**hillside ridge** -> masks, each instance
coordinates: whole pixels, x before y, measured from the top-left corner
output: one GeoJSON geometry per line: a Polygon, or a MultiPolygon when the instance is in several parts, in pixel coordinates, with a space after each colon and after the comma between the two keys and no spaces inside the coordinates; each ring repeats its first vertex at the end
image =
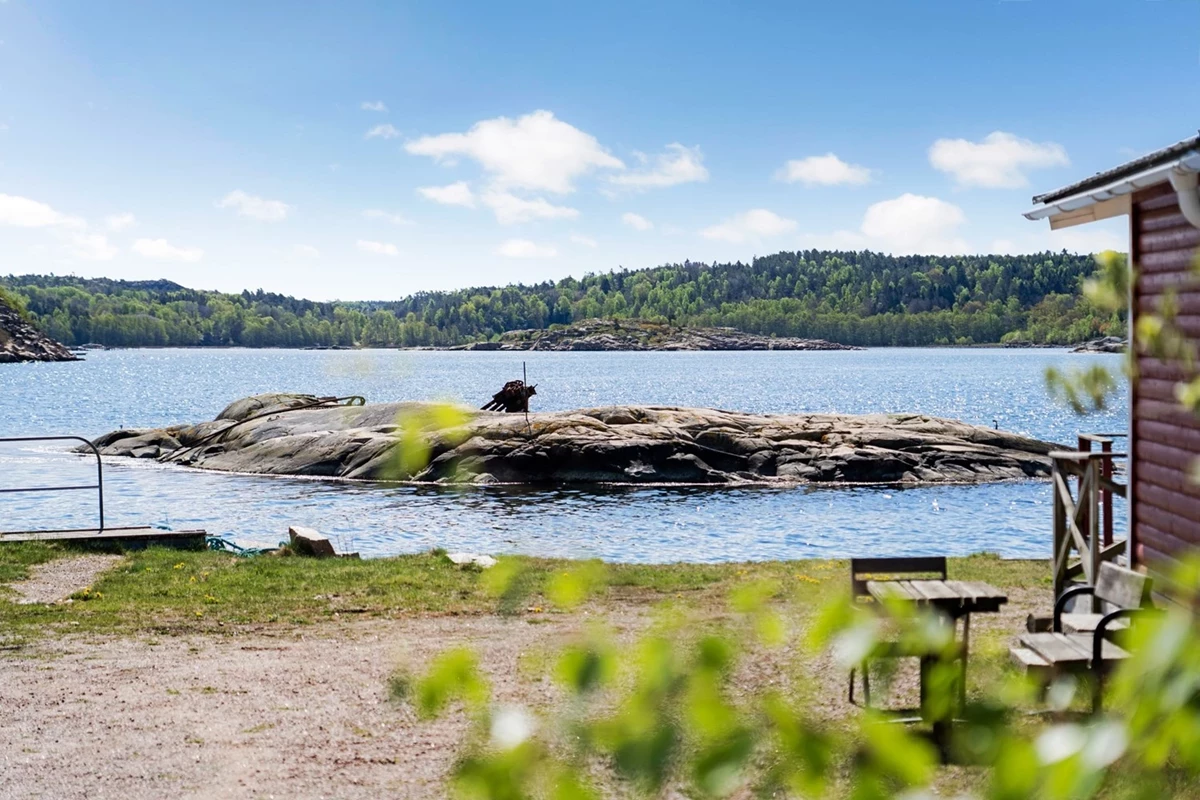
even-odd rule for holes
{"type": "Polygon", "coordinates": [[[0,279],[19,295],[42,330],[68,344],[99,343],[113,346],[384,347],[447,347],[495,339],[510,331],[574,324],[593,318],[633,319],[685,328],[733,328],[753,335],[829,340],[859,346],[986,344],[1017,340],[1040,344],[1071,344],[1125,332],[1124,318],[1094,307],[1081,293],[1082,282],[1096,271],[1093,257],[1047,252],[1026,255],[892,256],[879,253],[810,250],[778,253],[743,262],[705,264],[691,261],[638,270],[623,269],[540,283],[417,293],[403,299],[318,302],[258,290],[233,294],[190,289],[168,281],[123,281],[28,275],[0,279]]]}

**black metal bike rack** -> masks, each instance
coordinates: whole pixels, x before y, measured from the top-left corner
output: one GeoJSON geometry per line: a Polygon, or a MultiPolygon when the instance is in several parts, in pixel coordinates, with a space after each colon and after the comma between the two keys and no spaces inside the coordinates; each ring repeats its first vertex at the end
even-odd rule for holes
{"type": "MultiPolygon", "coordinates": [[[[56,441],[80,441],[89,448],[96,457],[96,484],[83,485],[43,486],[8,488],[0,488],[0,494],[14,493],[59,492],[82,490],[96,490],[99,525],[95,533],[103,533],[105,529],[103,486],[103,470],[101,456],[95,445],[88,439],[78,436],[61,436],[0,437],[0,444],[23,442],[56,441]]],[[[0,531],[0,535],[8,533],[35,533],[39,531],[0,531]]]]}

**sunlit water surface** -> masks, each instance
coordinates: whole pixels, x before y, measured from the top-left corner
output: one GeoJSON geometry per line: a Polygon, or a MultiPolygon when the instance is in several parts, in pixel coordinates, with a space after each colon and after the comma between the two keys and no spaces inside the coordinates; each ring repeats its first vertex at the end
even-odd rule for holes
{"type": "MultiPolygon", "coordinates": [[[[652,353],[510,353],[168,349],[96,352],[80,363],[0,365],[0,436],[75,434],[91,437],[121,427],[147,427],[212,419],[230,400],[269,390],[364,396],[369,400],[453,399],[478,407],[527,363],[530,381],[538,386],[535,410],[555,410],[623,403],[701,406],[752,412],[919,412],[1003,428],[1053,441],[1072,443],[1079,432],[1124,432],[1129,411],[1124,391],[1107,412],[1081,419],[1048,400],[1043,377],[1046,367],[1119,366],[1119,356],[1072,355],[1060,350],[880,349],[854,352],[652,353]]],[[[122,459],[105,461],[106,519],[108,526],[156,524],[202,528],[245,544],[275,544],[293,523],[315,527],[368,557],[418,551],[435,546],[480,552],[599,558],[625,562],[716,561],[993,551],[1009,557],[1045,557],[1050,543],[1050,491],[1045,481],[934,488],[491,488],[443,489],[219,474],[122,459]]],[[[0,487],[92,482],[95,465],[49,444],[0,445],[0,487]]],[[[0,494],[0,530],[91,526],[95,517],[95,493],[80,491],[64,494],[0,494]]]]}

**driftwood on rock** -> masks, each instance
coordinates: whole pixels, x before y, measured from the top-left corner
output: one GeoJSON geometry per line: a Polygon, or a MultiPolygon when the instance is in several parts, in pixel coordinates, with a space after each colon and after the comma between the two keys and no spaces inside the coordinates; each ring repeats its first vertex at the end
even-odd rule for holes
{"type": "Polygon", "coordinates": [[[496,393],[488,403],[480,408],[484,411],[502,411],[508,413],[529,412],[529,397],[536,395],[536,385],[528,386],[521,380],[514,380],[506,383],[500,392],[496,393]]]}
{"type": "Polygon", "coordinates": [[[982,482],[1049,477],[1049,452],[1061,446],[990,428],[916,414],[750,414],[699,408],[618,406],[529,414],[529,421],[502,413],[472,412],[453,428],[439,428],[426,403],[385,403],[351,407],[299,407],[314,400],[311,396],[273,395],[238,401],[214,421],[159,429],[115,431],[95,441],[103,455],[151,458],[194,467],[233,472],[446,483],[519,483],[553,485],[575,483],[738,484],[881,484],[921,485],[982,482]],[[421,435],[430,455],[428,463],[405,475],[397,472],[404,435],[421,435]]]}

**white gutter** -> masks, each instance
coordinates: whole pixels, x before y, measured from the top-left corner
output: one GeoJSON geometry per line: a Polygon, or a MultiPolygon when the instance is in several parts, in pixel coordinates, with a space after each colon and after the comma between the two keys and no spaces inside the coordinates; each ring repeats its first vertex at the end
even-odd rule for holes
{"type": "Polygon", "coordinates": [[[1161,183],[1170,181],[1180,197],[1180,206],[1195,204],[1195,218],[1187,215],[1191,212],[1183,211],[1193,225],[1200,227],[1200,198],[1196,194],[1197,175],[1200,171],[1200,152],[1192,152],[1167,163],[1159,165],[1100,187],[1037,206],[1022,215],[1029,220],[1037,220],[1075,211],[1161,183]],[[1176,180],[1184,181],[1185,189],[1181,191],[1176,184],[1176,180]],[[1191,189],[1186,189],[1186,183],[1191,180],[1191,189]]]}
{"type": "Polygon", "coordinates": [[[1200,176],[1195,172],[1182,172],[1177,170],[1170,173],[1169,178],[1172,187],[1176,192],[1179,205],[1186,220],[1194,227],[1200,228],[1200,194],[1197,189],[1200,185],[1200,176]]]}

